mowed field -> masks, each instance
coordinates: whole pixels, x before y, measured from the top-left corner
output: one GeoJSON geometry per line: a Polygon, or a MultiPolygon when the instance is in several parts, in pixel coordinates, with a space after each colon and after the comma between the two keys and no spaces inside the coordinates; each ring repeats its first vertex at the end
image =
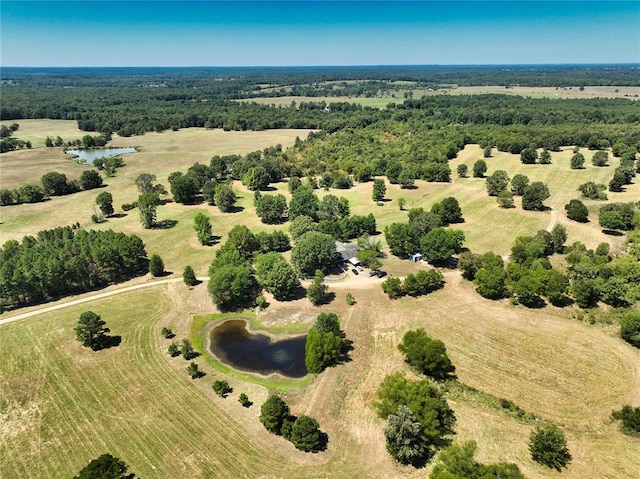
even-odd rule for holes
{"type": "MultiPolygon", "coordinates": [[[[193,315],[215,312],[204,283],[188,290],[182,283],[153,287],[0,325],[0,392],[0,478],[69,478],[91,459],[107,451],[123,459],[138,476],[148,478],[207,477],[344,477],[409,478],[426,477],[429,471],[397,466],[384,450],[383,426],[371,406],[384,375],[400,370],[409,371],[396,347],[406,330],[419,327],[445,342],[460,381],[487,393],[513,401],[524,410],[558,423],[565,430],[573,460],[561,478],[640,478],[640,439],[623,435],[608,416],[624,404],[640,405],[640,352],[622,341],[613,327],[591,326],[572,318],[575,311],[548,306],[535,311],[481,298],[457,271],[445,271],[446,288],[425,297],[391,301],[381,292],[380,281],[363,275],[329,283],[337,298],[330,304],[316,309],[305,299],[281,304],[268,295],[269,307],[255,320],[269,328],[311,322],[320,311],[338,312],[347,337],[355,343],[350,362],[323,372],[307,387],[289,391],[286,398],[294,413],[313,415],[330,438],[327,452],[305,455],[283,439],[268,434],[259,422],[260,406],[270,392],[265,387],[223,374],[200,358],[196,361],[208,375],[195,381],[187,377],[185,360],[168,356],[160,328],[172,327],[178,340],[188,335],[193,315]],[[80,313],[89,309],[99,313],[122,342],[118,347],[94,353],[76,343],[73,328],[80,313]],[[228,380],[235,391],[225,400],[214,395],[210,384],[217,378],[228,380]],[[236,400],[243,391],[255,404],[246,410],[236,400]],[[348,308],[344,302],[347,291],[355,295],[356,305],[348,308]]],[[[580,194],[575,189],[587,180],[608,183],[615,167],[597,168],[590,165],[591,153],[585,150],[586,170],[569,170],[570,146],[552,155],[552,165],[521,165],[518,155],[499,153],[487,160],[490,174],[498,168],[548,183],[552,196],[544,203],[553,209],[545,212],[523,212],[518,198],[515,209],[503,210],[486,193],[483,179],[454,177],[458,163],[472,164],[483,155],[479,146],[469,145],[451,162],[452,182],[448,184],[417,182],[417,189],[405,190],[387,184],[389,202],[377,207],[371,200],[372,183],[360,184],[349,190],[321,191],[349,198],[353,214],[375,213],[379,231],[394,221],[406,221],[406,212],[398,211],[397,198],[406,197],[406,207],[429,207],[446,196],[456,196],[467,221],[457,226],[468,236],[465,245],[475,252],[493,251],[507,256],[514,238],[559,223],[568,228],[569,242],[584,241],[590,248],[605,240],[619,246],[624,239],[605,236],[597,225],[598,202],[586,200],[593,222],[583,226],[565,219],[563,205],[580,194]]],[[[184,170],[197,161],[207,163],[214,154],[245,153],[276,143],[289,144],[308,132],[283,131],[229,134],[219,131],[195,129],[114,140],[113,145],[140,146],[140,152],[124,157],[127,165],[106,182],[117,207],[138,197],[133,181],[140,172],[153,172],[163,184],[171,171],[184,170]]],[[[159,219],[178,221],[170,230],[142,230],[136,210],[97,226],[141,235],[149,253],[159,253],[177,277],[189,263],[203,276],[217,248],[198,245],[192,226],[197,210],[211,214],[214,233],[224,239],[231,226],[244,223],[254,230],[288,229],[288,225],[261,226],[252,205],[253,194],[234,182],[242,212],[222,215],[215,207],[169,204],[159,207],[159,219]]],[[[516,462],[527,478],[554,478],[560,475],[531,461],[526,442],[534,423],[517,420],[468,396],[449,398],[457,418],[455,441],[477,440],[479,459],[486,462],[516,462]]],[[[96,190],[55,199],[41,204],[1,208],[3,241],[76,220],[88,227],[96,190]]],[[[391,274],[404,275],[426,266],[388,257],[383,266],[391,274]]],[[[623,194],[609,193],[610,201],[629,201],[640,197],[639,185],[630,185],[623,194]]],[[[15,152],[0,156],[3,178],[6,164],[17,167],[15,152]]],[[[289,198],[285,182],[274,187],[289,198]]],[[[1,314],[1,319],[20,311],[1,314]]]]}

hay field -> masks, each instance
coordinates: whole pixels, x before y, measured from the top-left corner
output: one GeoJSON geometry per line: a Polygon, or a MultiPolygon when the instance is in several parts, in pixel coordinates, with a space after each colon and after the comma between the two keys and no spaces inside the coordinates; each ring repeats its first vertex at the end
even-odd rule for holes
{"type": "MultiPolygon", "coordinates": [[[[282,439],[266,433],[259,422],[259,406],[269,393],[264,387],[227,376],[197,359],[206,376],[194,381],[187,376],[183,358],[170,358],[165,352],[168,341],[161,338],[160,329],[169,325],[181,339],[187,334],[193,313],[211,310],[204,284],[190,290],[178,283],[122,295],[0,326],[0,340],[5,347],[0,366],[0,385],[5,393],[0,409],[0,476],[9,478],[70,477],[90,459],[108,450],[122,459],[142,478],[194,477],[389,478],[424,478],[429,472],[395,465],[384,450],[383,425],[370,406],[383,376],[398,370],[408,371],[395,347],[406,330],[420,326],[445,342],[460,380],[485,392],[511,400],[525,410],[554,421],[564,427],[574,462],[561,475],[569,479],[589,477],[634,478],[640,464],[640,457],[629,452],[639,448],[640,440],[623,435],[608,419],[611,410],[640,400],[640,352],[606,331],[571,319],[555,308],[536,311],[481,299],[457,272],[449,272],[445,288],[427,297],[391,301],[382,293],[377,282],[331,283],[337,299],[319,310],[338,312],[347,337],[355,342],[350,362],[322,373],[307,387],[287,394],[293,413],[316,416],[330,440],[326,453],[302,454],[282,439]],[[72,329],[80,313],[88,309],[98,312],[123,342],[117,347],[95,353],[78,346],[72,329]],[[217,378],[227,378],[235,391],[226,400],[216,397],[209,386],[217,378]],[[236,400],[242,391],[256,404],[244,410],[236,400]],[[348,308],[343,299],[347,291],[354,295],[358,304],[348,308]]],[[[449,400],[458,420],[455,441],[477,440],[480,461],[515,461],[529,479],[555,478],[558,474],[530,461],[525,441],[534,425],[508,416],[466,397],[449,400]]],[[[270,299],[271,307],[258,319],[271,326],[302,317],[308,322],[320,311],[302,300],[284,305],[270,299]]]]}

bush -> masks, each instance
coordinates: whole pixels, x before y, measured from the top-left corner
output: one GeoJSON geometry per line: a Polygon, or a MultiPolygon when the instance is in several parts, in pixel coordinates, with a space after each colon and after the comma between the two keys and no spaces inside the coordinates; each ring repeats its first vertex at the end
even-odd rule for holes
{"type": "Polygon", "coordinates": [[[171,357],[175,357],[179,355],[180,355],[180,350],[177,344],[173,342],[168,346],[168,353],[169,353],[171,357]]]}
{"type": "Polygon", "coordinates": [[[566,440],[564,434],[560,428],[552,424],[538,426],[531,432],[529,443],[529,449],[532,459],[537,462],[550,468],[553,468],[559,471],[571,461],[571,456],[568,450],[566,440]]]}
{"type": "Polygon", "coordinates": [[[398,298],[404,295],[405,293],[400,279],[396,277],[390,277],[382,283],[382,287],[383,291],[387,294],[389,298],[394,299],[398,298]]]}
{"type": "Polygon", "coordinates": [[[241,405],[246,408],[250,407],[252,404],[248,397],[245,393],[241,393],[239,396],[238,400],[241,405]]]}
{"type": "Polygon", "coordinates": [[[173,332],[170,328],[166,327],[163,327],[161,331],[162,336],[166,338],[167,339],[169,339],[175,336],[173,332]]]}
{"type": "Polygon", "coordinates": [[[454,372],[455,368],[452,364],[446,352],[446,347],[442,341],[429,337],[421,327],[420,329],[407,331],[404,336],[402,341],[398,346],[399,351],[405,355],[405,361],[409,364],[417,369],[422,373],[435,379],[444,379],[454,372]]]}
{"type": "Polygon", "coordinates": [[[164,265],[163,261],[159,255],[153,254],[150,259],[149,264],[149,271],[152,276],[155,277],[161,276],[164,272],[164,265]]]}
{"type": "Polygon", "coordinates": [[[620,411],[614,411],[611,417],[615,420],[622,420],[622,432],[629,434],[633,434],[640,433],[640,407],[633,407],[629,405],[625,405],[620,411]]]}
{"type": "Polygon", "coordinates": [[[637,348],[640,348],[640,313],[635,312],[631,312],[624,316],[621,322],[621,337],[627,342],[637,348]]]}

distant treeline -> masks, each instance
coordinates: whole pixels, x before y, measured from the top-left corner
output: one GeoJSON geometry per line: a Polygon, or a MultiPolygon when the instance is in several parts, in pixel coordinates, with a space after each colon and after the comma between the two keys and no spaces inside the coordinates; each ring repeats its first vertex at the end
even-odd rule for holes
{"type": "Polygon", "coordinates": [[[65,295],[83,292],[112,283],[126,280],[146,272],[148,267],[147,255],[142,241],[138,236],[110,231],[78,230],[67,226],[39,232],[36,236],[25,236],[21,242],[13,240],[6,242],[0,250],[0,306],[20,305],[37,302],[65,295]]]}

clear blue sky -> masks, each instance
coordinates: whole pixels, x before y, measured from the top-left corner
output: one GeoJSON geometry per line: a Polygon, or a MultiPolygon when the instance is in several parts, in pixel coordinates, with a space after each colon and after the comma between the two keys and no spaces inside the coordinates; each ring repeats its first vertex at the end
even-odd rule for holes
{"type": "Polygon", "coordinates": [[[567,1],[529,2],[525,1],[355,2],[327,1],[275,2],[211,1],[24,1],[0,0],[0,64],[4,66],[249,66],[314,65],[609,63],[640,63],[640,1],[567,1]]]}

